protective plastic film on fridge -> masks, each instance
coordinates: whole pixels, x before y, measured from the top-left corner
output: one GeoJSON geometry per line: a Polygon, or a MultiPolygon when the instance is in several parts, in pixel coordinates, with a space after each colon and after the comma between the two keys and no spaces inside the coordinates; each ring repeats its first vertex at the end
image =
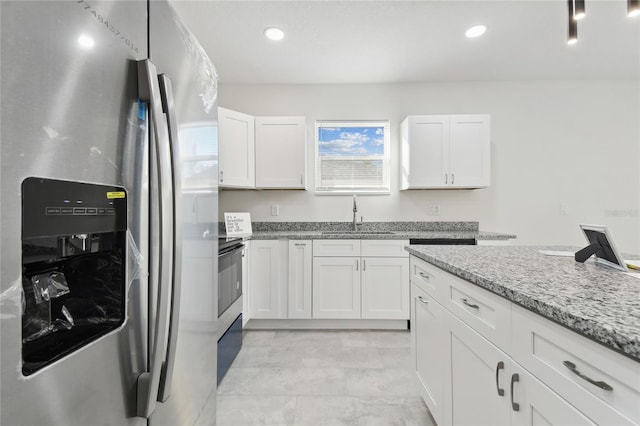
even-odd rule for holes
{"type": "Polygon", "coordinates": [[[106,1],[77,0],[71,1],[0,1],[1,35],[1,157],[0,418],[0,424],[77,425],[215,424],[217,268],[217,131],[215,70],[197,42],[164,1],[106,1]],[[154,42],[154,31],[161,31],[164,39],[154,42]]]}

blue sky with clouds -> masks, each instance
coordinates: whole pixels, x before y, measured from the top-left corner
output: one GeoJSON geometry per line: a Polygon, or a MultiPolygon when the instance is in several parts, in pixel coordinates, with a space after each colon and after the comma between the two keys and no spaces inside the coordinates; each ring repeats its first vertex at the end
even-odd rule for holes
{"type": "Polygon", "coordinates": [[[380,126],[372,126],[354,127],[350,126],[348,127],[320,127],[318,130],[318,151],[320,156],[351,156],[384,155],[384,127],[380,126]]]}

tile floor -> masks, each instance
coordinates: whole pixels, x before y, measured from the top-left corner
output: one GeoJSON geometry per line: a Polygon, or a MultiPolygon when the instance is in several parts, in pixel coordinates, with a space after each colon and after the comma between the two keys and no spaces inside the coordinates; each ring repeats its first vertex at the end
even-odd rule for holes
{"type": "Polygon", "coordinates": [[[410,367],[410,333],[406,331],[245,331],[243,347],[218,388],[217,403],[217,426],[283,425],[302,426],[333,425],[390,426],[395,425],[436,426],[418,393],[410,367]]]}

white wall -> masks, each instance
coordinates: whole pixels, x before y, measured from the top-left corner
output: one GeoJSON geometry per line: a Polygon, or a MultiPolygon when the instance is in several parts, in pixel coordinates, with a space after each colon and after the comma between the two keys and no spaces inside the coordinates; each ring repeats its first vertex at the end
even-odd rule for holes
{"type": "Polygon", "coordinates": [[[640,254],[640,222],[638,210],[640,203],[640,86],[638,81],[535,81],[531,82],[476,82],[380,85],[221,85],[219,102],[221,106],[255,115],[303,115],[307,117],[308,132],[307,191],[221,191],[220,211],[250,211],[254,221],[350,221],[352,216],[350,196],[316,196],[313,191],[314,173],[314,121],[321,119],[389,119],[391,123],[392,187],[390,196],[359,196],[359,213],[367,221],[404,220],[445,221],[478,220],[482,230],[518,234],[517,244],[564,244],[581,245],[585,243],[577,224],[591,223],[608,225],[620,250],[640,254]],[[492,121],[492,184],[490,188],[477,190],[423,190],[399,191],[399,122],[408,114],[467,114],[489,113],[492,121]],[[438,203],[441,212],[440,216],[428,216],[427,207],[438,203]],[[270,215],[271,204],[280,205],[280,215],[276,217],[270,215]],[[561,203],[568,207],[568,215],[560,215],[561,203]]]}

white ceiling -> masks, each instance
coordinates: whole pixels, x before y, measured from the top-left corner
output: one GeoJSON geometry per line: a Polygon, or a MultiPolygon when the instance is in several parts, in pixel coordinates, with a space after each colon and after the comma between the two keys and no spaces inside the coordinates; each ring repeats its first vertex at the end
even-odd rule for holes
{"type": "Polygon", "coordinates": [[[476,80],[587,79],[638,79],[640,75],[640,19],[626,17],[627,0],[586,0],[587,17],[578,24],[578,44],[569,47],[566,42],[568,9],[566,0],[457,1],[451,0],[396,1],[321,0],[317,1],[296,0],[266,1],[173,0],[174,7],[202,44],[218,70],[221,83],[278,84],[351,83],[389,83],[476,80]],[[468,39],[463,35],[467,28],[480,22],[488,27],[486,34],[478,39],[468,39]],[[263,30],[269,26],[281,27],[286,35],[282,42],[265,40],[263,30]]]}

